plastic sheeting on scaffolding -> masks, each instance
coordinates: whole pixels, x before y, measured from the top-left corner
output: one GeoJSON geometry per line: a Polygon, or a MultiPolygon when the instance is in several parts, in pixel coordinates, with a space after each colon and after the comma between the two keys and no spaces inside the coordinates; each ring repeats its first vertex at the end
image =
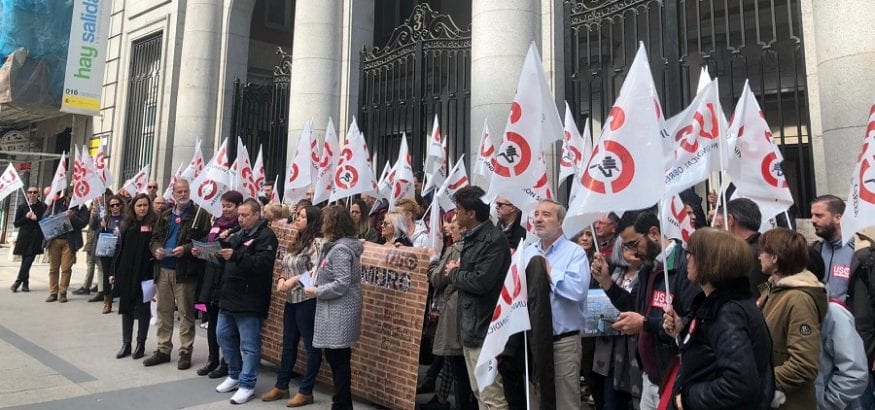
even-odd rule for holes
{"type": "Polygon", "coordinates": [[[73,9],[73,2],[68,0],[0,0],[0,57],[3,61],[0,72],[0,125],[32,121],[61,114],[60,110],[73,9]]]}

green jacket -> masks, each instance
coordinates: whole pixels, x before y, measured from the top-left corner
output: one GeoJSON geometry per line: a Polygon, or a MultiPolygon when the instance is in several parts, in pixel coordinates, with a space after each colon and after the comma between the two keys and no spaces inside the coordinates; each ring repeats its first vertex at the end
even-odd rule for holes
{"type": "Polygon", "coordinates": [[[761,310],[772,339],[772,353],[776,389],[786,394],[786,402],[779,408],[783,410],[814,409],[816,404],[815,387],[815,380],[819,370],[821,341],[820,336],[821,324],[828,308],[826,292],[823,284],[808,270],[782,278],[776,285],[769,281],[760,285],[761,294],[757,303],[761,310]]]}
{"type": "MultiPolygon", "coordinates": [[[[205,237],[210,228],[210,215],[206,212],[202,212],[197,218],[197,225],[193,226],[194,219],[200,209],[191,201],[188,210],[181,218],[181,225],[177,245],[184,248],[184,254],[176,260],[176,283],[197,283],[204,271],[204,261],[194,257],[191,253],[192,246],[191,240],[205,237]]],[[[168,230],[169,218],[173,216],[172,212],[173,208],[169,208],[160,215],[153,232],[152,239],[149,244],[152,255],[157,250],[163,248],[168,236],[168,230]]],[[[160,263],[155,263],[154,275],[157,282],[160,272],[160,263]]]]}

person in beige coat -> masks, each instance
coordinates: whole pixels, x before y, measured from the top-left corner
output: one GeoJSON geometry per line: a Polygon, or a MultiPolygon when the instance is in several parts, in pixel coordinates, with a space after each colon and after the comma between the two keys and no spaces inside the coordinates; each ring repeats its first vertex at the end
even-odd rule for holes
{"type": "Polygon", "coordinates": [[[757,303],[762,312],[772,339],[773,361],[776,391],[772,406],[781,409],[816,409],[815,380],[818,374],[821,345],[820,334],[821,325],[828,308],[826,290],[816,276],[806,269],[808,258],[807,244],[802,234],[783,228],[776,228],[763,234],[760,239],[762,250],[759,258],[764,274],[770,275],[769,280],[760,286],[760,296],[757,303]]]}

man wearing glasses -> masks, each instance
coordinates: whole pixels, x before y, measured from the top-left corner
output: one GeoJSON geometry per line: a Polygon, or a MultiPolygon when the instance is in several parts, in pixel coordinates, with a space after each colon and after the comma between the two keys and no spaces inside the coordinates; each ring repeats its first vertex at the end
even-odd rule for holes
{"type": "Polygon", "coordinates": [[[17,292],[20,286],[22,292],[29,292],[29,282],[30,270],[36,256],[43,253],[42,243],[44,238],[38,222],[45,212],[46,208],[45,204],[39,200],[39,188],[30,186],[27,190],[26,203],[18,206],[13,224],[19,230],[13,253],[22,257],[18,276],[11,288],[12,292],[17,292]]]}
{"type": "Polygon", "coordinates": [[[526,237],[526,230],[521,225],[522,212],[516,207],[504,196],[498,196],[494,203],[497,211],[498,219],[496,226],[504,232],[512,249],[515,249],[521,239],[526,237]]]}
{"type": "Polygon", "coordinates": [[[150,200],[154,201],[157,195],[158,191],[158,185],[157,181],[153,180],[152,180],[148,182],[147,187],[147,195],[149,196],[150,200]]]}
{"type": "Polygon", "coordinates": [[[618,225],[620,246],[644,262],[638,273],[638,282],[629,293],[612,280],[606,259],[602,254],[595,254],[591,270],[592,275],[599,283],[614,305],[621,313],[612,327],[626,335],[638,335],[638,360],[644,373],[640,409],[657,409],[660,383],[667,374],[678,354],[677,343],[663,328],[663,307],[669,303],[678,315],[685,318],[699,289],[687,278],[686,253],[681,246],[674,242],[669,243],[664,252],[660,253],[662,237],[657,214],[650,210],[625,212],[618,225]],[[668,273],[669,289],[666,293],[665,269],[668,273]]]}

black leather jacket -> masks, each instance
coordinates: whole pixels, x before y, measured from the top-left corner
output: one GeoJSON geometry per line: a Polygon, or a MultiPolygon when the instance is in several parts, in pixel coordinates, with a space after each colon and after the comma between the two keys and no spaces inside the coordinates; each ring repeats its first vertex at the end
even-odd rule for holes
{"type": "Polygon", "coordinates": [[[460,266],[450,272],[449,277],[452,284],[458,289],[459,299],[458,322],[461,344],[465,347],[480,347],[484,339],[511,261],[510,249],[505,234],[487,219],[471,236],[465,237],[460,258],[460,266]]]}
{"type": "Polygon", "coordinates": [[[701,292],[693,302],[694,313],[689,316],[690,321],[680,335],[681,366],[672,396],[671,409],[675,404],[675,397],[680,394],[684,409],[769,409],[775,388],[771,356],[772,352],[771,339],[763,317],[756,305],[747,277],[741,277],[722,286],[707,297],[701,292]]]}

